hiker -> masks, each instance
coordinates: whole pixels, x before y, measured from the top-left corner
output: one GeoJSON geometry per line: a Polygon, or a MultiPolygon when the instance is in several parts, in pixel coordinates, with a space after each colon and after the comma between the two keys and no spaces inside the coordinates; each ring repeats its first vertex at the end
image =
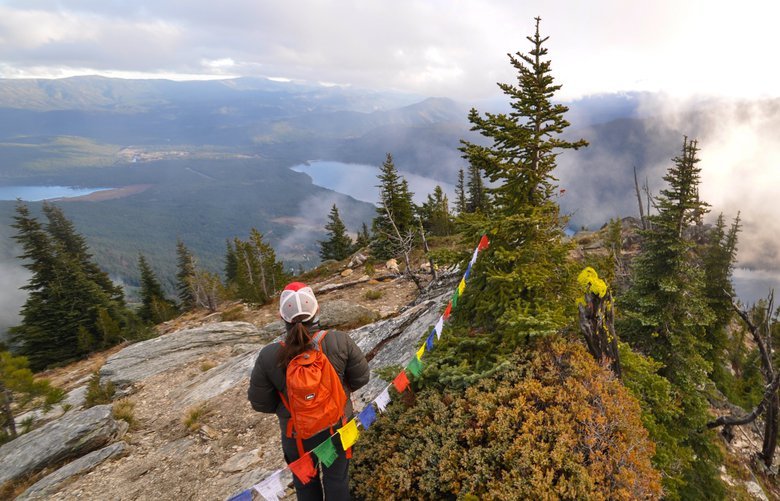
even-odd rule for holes
{"type": "MultiPolygon", "coordinates": [[[[328,439],[335,431],[352,418],[353,410],[350,394],[365,385],[369,379],[368,363],[362,352],[346,333],[334,330],[324,331],[319,328],[319,306],[311,288],[300,282],[288,284],[281,293],[279,310],[286,327],[286,335],[284,341],[267,345],[261,351],[255,363],[251,376],[248,397],[254,410],[267,413],[276,413],[279,419],[282,447],[285,459],[288,464],[296,460],[328,439]],[[319,381],[313,386],[303,386],[303,379],[319,381]]],[[[298,500],[323,500],[323,494],[327,500],[349,500],[348,465],[352,450],[344,451],[339,440],[333,440],[339,457],[329,466],[320,465],[314,478],[304,485],[293,475],[298,500]],[[321,484],[319,469],[323,470],[321,484]]]]}

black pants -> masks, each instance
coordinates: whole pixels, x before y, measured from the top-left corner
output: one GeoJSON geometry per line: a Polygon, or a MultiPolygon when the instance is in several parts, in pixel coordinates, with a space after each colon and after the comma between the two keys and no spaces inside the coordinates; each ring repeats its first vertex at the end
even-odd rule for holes
{"type": "MultiPolygon", "coordinates": [[[[315,455],[311,455],[317,470],[317,475],[305,485],[301,484],[294,474],[293,479],[298,501],[323,501],[323,487],[324,489],[324,499],[331,501],[346,501],[350,499],[348,470],[349,462],[341,445],[340,439],[337,434],[332,440],[339,455],[329,468],[322,465],[317,466],[317,459],[315,455]]],[[[286,463],[290,463],[300,458],[295,438],[287,438],[283,432],[281,440],[286,463]]],[[[326,430],[316,435],[303,441],[305,451],[311,451],[331,436],[330,430],[326,430]]]]}

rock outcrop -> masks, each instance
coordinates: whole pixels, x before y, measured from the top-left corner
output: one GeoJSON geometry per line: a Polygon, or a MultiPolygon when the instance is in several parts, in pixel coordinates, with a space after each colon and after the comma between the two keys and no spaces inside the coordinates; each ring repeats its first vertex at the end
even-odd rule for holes
{"type": "Polygon", "coordinates": [[[262,332],[252,324],[244,322],[220,322],[196,328],[179,331],[131,345],[109,358],[99,372],[101,379],[111,380],[119,387],[127,386],[135,382],[188,363],[209,352],[219,345],[232,345],[240,343],[261,343],[264,337],[262,332]]]}
{"type": "Polygon", "coordinates": [[[77,457],[104,446],[113,439],[124,434],[127,429],[127,423],[113,419],[111,405],[100,405],[82,411],[70,412],[56,420],[26,434],[22,435],[0,447],[0,485],[68,458],[77,457]]]}
{"type": "Polygon", "coordinates": [[[125,453],[127,449],[126,443],[120,441],[98,450],[92,452],[76,460],[71,462],[35,483],[16,499],[18,501],[23,501],[49,498],[54,493],[55,493],[62,483],[73,477],[90,471],[103,462],[111,458],[119,456],[125,453]]]}

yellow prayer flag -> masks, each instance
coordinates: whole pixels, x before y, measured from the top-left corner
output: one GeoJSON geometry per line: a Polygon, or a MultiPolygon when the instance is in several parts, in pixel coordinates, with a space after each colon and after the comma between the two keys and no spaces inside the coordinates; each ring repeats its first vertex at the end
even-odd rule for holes
{"type": "Polygon", "coordinates": [[[459,296],[462,296],[463,292],[464,291],[466,286],[465,279],[462,279],[459,284],[458,288],[458,292],[459,296]]]}
{"type": "Polygon", "coordinates": [[[425,351],[425,344],[423,344],[416,353],[418,360],[422,360],[421,359],[425,351]]]}
{"type": "Polygon", "coordinates": [[[340,436],[341,441],[343,449],[346,450],[352,446],[358,439],[359,433],[357,426],[356,420],[353,419],[346,424],[346,425],[339,429],[337,431],[340,436]]]}

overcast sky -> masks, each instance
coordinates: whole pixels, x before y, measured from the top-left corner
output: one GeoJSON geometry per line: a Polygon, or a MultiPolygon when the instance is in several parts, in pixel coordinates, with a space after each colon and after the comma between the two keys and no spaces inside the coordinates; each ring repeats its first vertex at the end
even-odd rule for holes
{"type": "Polygon", "coordinates": [[[749,97],[780,95],[780,81],[776,50],[780,47],[780,1],[660,0],[645,2],[619,0],[563,1],[442,0],[434,1],[410,0],[377,1],[363,0],[227,0],[219,2],[199,0],[0,0],[0,77],[52,77],[88,74],[190,78],[237,76],[267,76],[468,99],[486,97],[496,92],[495,81],[510,81],[514,75],[506,60],[506,53],[530,48],[524,37],[532,33],[534,15],[542,16],[542,33],[548,35],[554,74],[565,86],[559,97],[573,98],[589,93],[638,90],[661,91],[684,97],[696,93],[749,97]]]}

